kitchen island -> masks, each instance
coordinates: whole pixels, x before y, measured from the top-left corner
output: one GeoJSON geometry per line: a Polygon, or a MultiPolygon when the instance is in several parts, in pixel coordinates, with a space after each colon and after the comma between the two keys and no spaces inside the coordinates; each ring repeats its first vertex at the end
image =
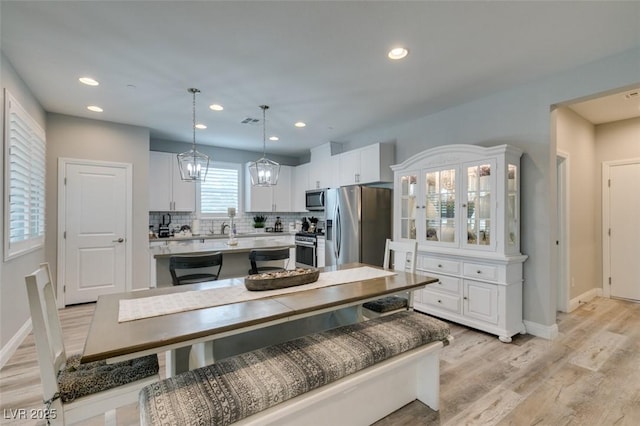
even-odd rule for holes
{"type": "Polygon", "coordinates": [[[168,244],[150,248],[150,261],[151,287],[160,287],[171,286],[172,282],[169,270],[169,260],[171,256],[176,255],[202,254],[218,252],[223,253],[223,263],[220,275],[220,279],[246,276],[250,267],[248,255],[252,249],[290,248],[290,258],[285,264],[286,269],[294,269],[296,263],[293,236],[289,235],[274,236],[276,235],[262,236],[237,238],[237,245],[229,245],[227,239],[218,239],[206,240],[173,241],[168,244]]]}

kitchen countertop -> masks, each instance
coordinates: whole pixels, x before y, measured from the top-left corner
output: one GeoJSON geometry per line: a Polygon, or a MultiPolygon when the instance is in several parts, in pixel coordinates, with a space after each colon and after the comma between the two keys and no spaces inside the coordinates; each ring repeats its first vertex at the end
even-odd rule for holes
{"type": "MultiPolygon", "coordinates": [[[[236,253],[247,253],[253,249],[284,248],[292,248],[296,245],[279,241],[275,238],[285,233],[269,233],[268,235],[274,238],[262,238],[257,240],[245,238],[237,238],[238,244],[234,246],[227,245],[227,239],[210,240],[205,242],[200,242],[201,238],[194,240],[188,240],[160,246],[151,247],[149,250],[152,256],[156,258],[165,258],[177,254],[201,254],[209,252],[236,253]]],[[[247,234],[247,236],[265,236],[261,233],[259,234],[247,234]]]]}
{"type": "MultiPolygon", "coordinates": [[[[227,240],[230,235],[216,234],[203,234],[199,235],[177,236],[166,238],[149,238],[149,242],[166,242],[204,240],[227,240]]],[[[254,232],[250,233],[236,234],[236,239],[256,237],[266,237],[289,236],[295,235],[295,232],[254,232]]]]}

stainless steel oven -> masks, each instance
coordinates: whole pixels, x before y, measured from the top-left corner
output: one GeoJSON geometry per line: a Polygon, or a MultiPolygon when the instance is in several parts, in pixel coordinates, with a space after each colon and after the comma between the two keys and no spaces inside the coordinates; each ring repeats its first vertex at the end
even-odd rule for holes
{"type": "Polygon", "coordinates": [[[296,234],[294,238],[296,249],[296,263],[313,267],[317,267],[317,236],[312,233],[302,232],[296,234]]]}

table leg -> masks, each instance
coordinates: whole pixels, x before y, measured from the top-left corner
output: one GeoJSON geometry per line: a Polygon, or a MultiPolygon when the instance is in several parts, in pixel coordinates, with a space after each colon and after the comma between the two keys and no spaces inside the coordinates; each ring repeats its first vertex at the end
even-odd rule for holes
{"type": "Polygon", "coordinates": [[[190,349],[189,360],[188,368],[191,370],[213,364],[215,362],[214,351],[214,347],[215,341],[209,341],[192,345],[190,349]]]}
{"type": "Polygon", "coordinates": [[[165,369],[166,377],[168,378],[189,370],[189,360],[191,347],[183,347],[174,350],[170,350],[165,352],[165,369]]]}

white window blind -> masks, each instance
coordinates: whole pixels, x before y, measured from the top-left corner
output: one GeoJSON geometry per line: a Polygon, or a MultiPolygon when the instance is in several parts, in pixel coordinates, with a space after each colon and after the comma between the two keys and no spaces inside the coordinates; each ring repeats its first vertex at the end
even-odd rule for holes
{"type": "Polygon", "coordinates": [[[233,164],[215,163],[209,166],[205,181],[200,183],[200,213],[204,215],[219,216],[227,216],[227,211],[228,207],[233,207],[239,212],[240,184],[240,164],[233,164]]]}
{"type": "Polygon", "coordinates": [[[40,127],[9,92],[5,90],[5,209],[5,260],[9,259],[42,246],[44,243],[45,229],[45,133],[40,127]]]}

